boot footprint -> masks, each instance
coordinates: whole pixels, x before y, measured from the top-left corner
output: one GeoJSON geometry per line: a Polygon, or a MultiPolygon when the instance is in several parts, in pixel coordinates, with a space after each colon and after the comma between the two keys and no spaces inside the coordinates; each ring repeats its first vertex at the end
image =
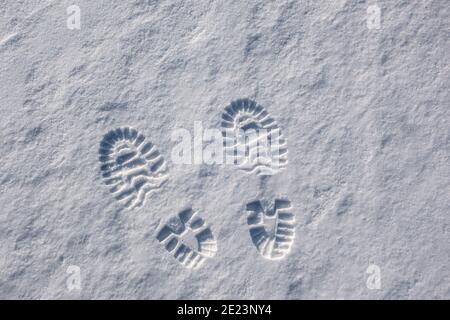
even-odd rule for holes
{"type": "Polygon", "coordinates": [[[264,108],[253,101],[249,99],[240,99],[233,102],[226,107],[222,115],[222,132],[227,158],[232,159],[239,169],[249,173],[255,172],[260,175],[273,175],[285,168],[288,162],[287,157],[288,151],[286,142],[277,123],[264,108]]]}
{"type": "Polygon", "coordinates": [[[168,176],[165,161],[154,145],[150,142],[140,133],[135,129],[128,126],[112,130],[106,134],[100,144],[99,155],[100,165],[103,181],[109,188],[114,197],[128,209],[137,207],[141,207],[144,203],[148,194],[160,188],[163,183],[167,180],[168,176]]]}
{"type": "Polygon", "coordinates": [[[292,208],[289,200],[283,199],[276,199],[273,207],[269,208],[264,208],[260,200],[258,200],[247,204],[247,210],[248,214],[247,221],[251,238],[258,251],[265,259],[276,260],[284,258],[290,252],[295,236],[295,217],[292,212],[292,208]]]}
{"type": "Polygon", "coordinates": [[[184,210],[174,217],[160,229],[156,237],[159,242],[164,245],[166,250],[185,267],[191,269],[197,269],[209,258],[214,257],[217,251],[217,244],[210,228],[205,223],[203,219],[198,216],[199,215],[190,208],[184,210]]]}

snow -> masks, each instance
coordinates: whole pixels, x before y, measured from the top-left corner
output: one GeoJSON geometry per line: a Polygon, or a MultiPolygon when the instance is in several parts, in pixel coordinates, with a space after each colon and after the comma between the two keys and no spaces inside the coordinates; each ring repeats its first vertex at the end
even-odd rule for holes
{"type": "MultiPolygon", "coordinates": [[[[449,63],[450,7],[446,1],[348,1],[254,1],[173,0],[87,1],[4,0],[0,2],[0,122],[1,147],[0,194],[0,298],[39,299],[399,299],[450,299],[450,206],[449,63]],[[233,165],[177,164],[170,156],[177,142],[172,139],[173,131],[186,128],[194,135],[194,123],[200,120],[204,128],[221,129],[223,112],[232,101],[247,98],[258,103],[271,115],[287,140],[288,164],[270,177],[243,171],[233,165]],[[141,207],[127,208],[114,197],[102,176],[99,146],[110,129],[133,127],[158,149],[167,167],[168,181],[146,196],[141,207]],[[189,268],[178,262],[157,238],[159,231],[185,209],[196,211],[211,232],[217,247],[198,268],[189,268]],[[276,199],[288,199],[295,218],[293,242],[279,260],[257,249],[249,230],[247,205],[258,200],[267,212],[273,212],[276,199]],[[367,7],[377,4],[381,13],[380,28],[368,28],[367,7]],[[80,7],[81,28],[68,28],[68,6],[80,7]],[[372,270],[379,270],[379,286],[368,285],[372,270]],[[78,271],[81,278],[72,282],[78,271]]],[[[192,234],[185,243],[196,244],[192,234]]]]}

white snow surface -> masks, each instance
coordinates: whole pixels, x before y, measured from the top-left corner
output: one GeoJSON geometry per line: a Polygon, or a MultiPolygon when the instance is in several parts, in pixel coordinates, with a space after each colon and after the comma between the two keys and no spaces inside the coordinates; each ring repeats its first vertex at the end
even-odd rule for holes
{"type": "Polygon", "coordinates": [[[0,204],[0,299],[450,299],[450,129],[450,7],[447,0],[358,1],[354,0],[315,1],[169,0],[87,1],[0,0],[0,204]],[[201,121],[205,128],[220,128],[223,109],[238,98],[250,98],[265,108],[277,122],[288,142],[288,167],[271,177],[249,174],[229,165],[179,165],[170,160],[175,143],[170,137],[176,128],[194,129],[194,121],[201,121]],[[150,193],[141,207],[129,210],[120,205],[104,183],[99,163],[99,145],[107,131],[126,126],[133,127],[155,144],[167,163],[168,180],[158,191],[150,193]],[[217,244],[217,253],[196,270],[183,267],[156,239],[157,232],[178,212],[192,206],[210,227],[217,244]],[[270,205],[278,198],[289,198],[295,218],[295,239],[287,256],[277,260],[266,259],[258,252],[248,231],[246,205],[257,200],[270,205]],[[81,8],[81,30],[68,30],[66,8],[74,4],[81,8]],[[381,29],[368,29],[366,7],[375,3],[381,8],[381,29]],[[366,284],[370,275],[366,271],[371,263],[380,267],[381,287],[372,291],[366,284]],[[68,290],[68,266],[80,267],[81,289],[68,290]]]}

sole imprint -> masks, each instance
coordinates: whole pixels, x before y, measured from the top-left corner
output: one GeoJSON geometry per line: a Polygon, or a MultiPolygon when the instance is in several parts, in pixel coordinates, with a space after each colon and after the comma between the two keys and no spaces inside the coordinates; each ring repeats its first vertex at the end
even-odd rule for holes
{"type": "Polygon", "coordinates": [[[181,212],[161,228],[156,237],[157,239],[173,257],[185,267],[191,269],[198,269],[208,258],[212,258],[217,253],[217,244],[212,233],[211,229],[207,226],[202,218],[198,217],[198,214],[190,208],[181,212]]]}
{"type": "Polygon", "coordinates": [[[226,107],[222,115],[222,132],[227,159],[233,159],[235,164],[242,170],[250,173],[255,172],[260,175],[273,175],[286,166],[288,162],[287,157],[287,144],[277,123],[264,108],[253,101],[249,99],[240,99],[233,102],[226,107]]]}
{"type": "Polygon", "coordinates": [[[247,221],[251,238],[259,253],[265,258],[272,260],[282,259],[290,252],[295,236],[295,217],[293,213],[290,201],[283,199],[276,199],[273,207],[268,208],[264,208],[260,201],[255,201],[247,204],[246,208],[248,213],[247,221]]]}
{"type": "Polygon", "coordinates": [[[164,159],[154,145],[135,129],[130,127],[122,127],[111,131],[106,134],[101,142],[99,151],[100,157],[101,171],[104,183],[108,186],[110,191],[119,202],[129,209],[142,206],[148,194],[153,191],[160,188],[161,186],[168,178],[166,165],[164,159]]]}

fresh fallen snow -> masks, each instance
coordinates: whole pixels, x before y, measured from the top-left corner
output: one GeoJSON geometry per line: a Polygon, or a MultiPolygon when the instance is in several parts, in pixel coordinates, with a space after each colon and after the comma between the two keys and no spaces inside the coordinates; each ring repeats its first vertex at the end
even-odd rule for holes
{"type": "Polygon", "coordinates": [[[356,1],[346,0],[324,1],[301,0],[289,1],[179,1],[173,0],[87,1],[4,0],[0,2],[0,154],[2,166],[0,173],[0,298],[63,299],[140,298],[151,299],[297,299],[301,298],[352,299],[450,298],[449,216],[450,210],[449,60],[450,8],[447,1],[356,1]],[[193,132],[195,121],[201,121],[203,127],[221,129],[223,111],[233,101],[246,97],[264,107],[277,123],[287,141],[288,165],[271,177],[250,173],[229,165],[179,165],[170,159],[177,142],[172,139],[173,132],[181,127],[193,132]],[[145,196],[141,205],[128,209],[116,199],[102,176],[99,145],[111,129],[133,127],[157,148],[167,165],[167,181],[145,196]],[[295,236],[275,251],[254,245],[259,241],[266,241],[264,230],[249,232],[263,216],[269,220],[272,214],[285,214],[293,230],[283,231],[295,236]],[[166,224],[178,230],[193,251],[206,254],[198,267],[199,257],[174,259],[169,238],[157,237],[166,224]],[[67,6],[77,4],[81,11],[81,30],[67,29],[67,6]],[[380,29],[367,28],[367,7],[376,3],[381,9],[380,29]],[[80,270],[80,289],[71,287],[74,271],[80,270]],[[379,290],[372,287],[373,270],[380,272],[379,290]],[[197,237],[192,232],[197,225],[211,232],[197,237]],[[284,201],[286,211],[277,211],[276,200],[284,201]],[[178,215],[191,208],[183,223],[178,215]]]}

